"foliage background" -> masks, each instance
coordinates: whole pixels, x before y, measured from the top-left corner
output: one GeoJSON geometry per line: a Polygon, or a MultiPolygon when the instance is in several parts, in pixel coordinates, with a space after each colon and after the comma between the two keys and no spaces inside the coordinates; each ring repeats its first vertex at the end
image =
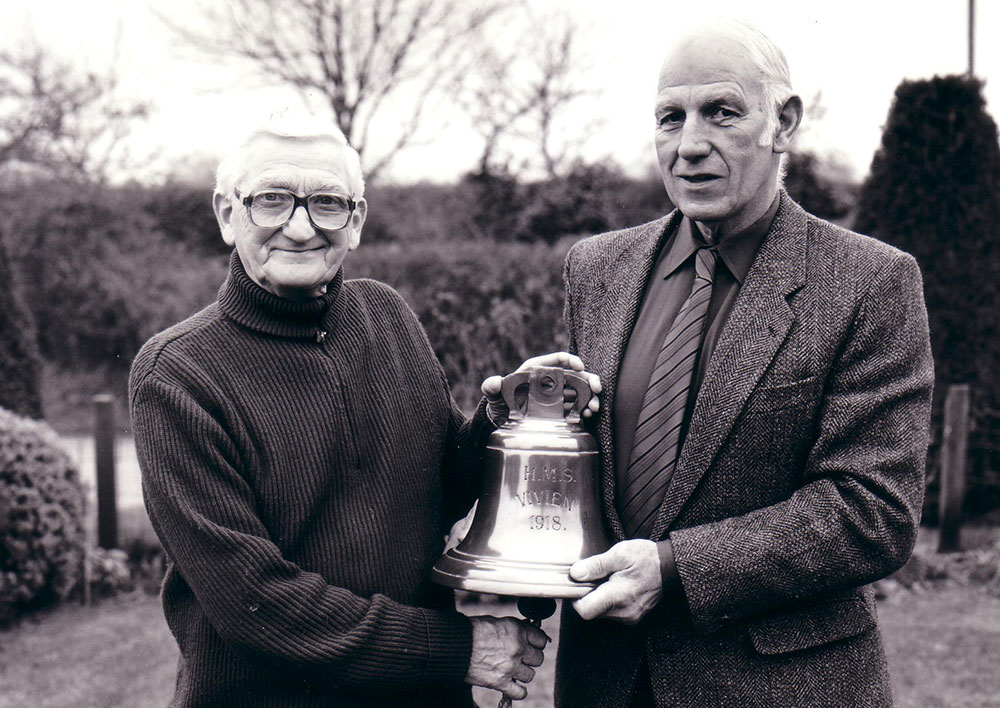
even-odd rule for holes
{"type": "MultiPolygon", "coordinates": [[[[455,183],[371,184],[366,194],[370,207],[361,245],[344,263],[347,277],[374,277],[398,289],[420,318],[451,382],[456,399],[468,411],[478,400],[478,386],[485,376],[509,371],[530,355],[564,348],[562,262],[571,243],[590,234],[635,225],[658,217],[671,209],[658,175],[628,177],[614,163],[573,163],[565,174],[533,181],[502,171],[469,174],[455,183]]],[[[9,325],[41,359],[13,358],[40,371],[39,388],[46,418],[61,432],[90,432],[93,393],[104,390],[116,393],[120,429],[128,430],[125,383],[132,358],[146,338],[212,302],[225,274],[228,250],[220,238],[210,202],[210,184],[180,181],[113,186],[80,177],[68,180],[33,174],[0,185],[0,230],[24,307],[19,326],[9,325]]],[[[938,145],[914,145],[916,117],[893,119],[862,194],[827,158],[808,152],[792,153],[786,163],[785,186],[793,197],[812,213],[881,237],[917,255],[924,273],[938,372],[938,407],[947,383],[970,381],[977,391],[971,458],[969,510],[984,511],[1000,505],[1000,471],[996,442],[1000,421],[992,363],[999,358],[995,303],[1000,300],[995,223],[1000,216],[996,167],[948,173],[949,165],[996,159],[996,126],[984,111],[978,85],[952,79],[933,89],[950,105],[965,95],[967,118],[954,125],[936,120],[966,138],[938,134],[938,145]],[[978,283],[972,297],[965,283],[978,283]],[[912,127],[895,129],[898,120],[912,127]]],[[[936,451],[932,449],[928,519],[934,516],[936,451]]],[[[914,108],[933,117],[932,107],[914,108]]]]}

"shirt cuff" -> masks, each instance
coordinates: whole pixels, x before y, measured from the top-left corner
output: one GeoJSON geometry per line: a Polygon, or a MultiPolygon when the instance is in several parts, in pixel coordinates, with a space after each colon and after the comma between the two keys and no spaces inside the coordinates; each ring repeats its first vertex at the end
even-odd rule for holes
{"type": "Polygon", "coordinates": [[[663,590],[663,598],[671,601],[684,600],[683,588],[675,560],[670,539],[664,539],[656,543],[659,556],[660,567],[663,590]]]}

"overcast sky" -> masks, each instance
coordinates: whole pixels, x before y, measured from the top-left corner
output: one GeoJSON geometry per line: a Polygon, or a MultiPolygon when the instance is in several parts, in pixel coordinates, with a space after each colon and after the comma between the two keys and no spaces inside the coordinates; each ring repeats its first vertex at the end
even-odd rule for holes
{"type": "MultiPolygon", "coordinates": [[[[864,176],[876,149],[894,90],[901,80],[964,72],[967,65],[967,0],[839,0],[674,2],[658,0],[536,0],[539,7],[559,6],[576,15],[583,28],[593,99],[578,106],[582,123],[598,122],[585,147],[589,159],[611,158],[635,172],[652,165],[652,101],[667,28],[710,15],[728,15],[753,22],[779,43],[789,59],[794,87],[808,104],[821,91],[824,117],[806,123],[803,146],[838,154],[859,179],[864,176]]],[[[0,0],[0,41],[9,44],[28,29],[48,48],[82,66],[101,70],[112,57],[117,37],[125,88],[154,102],[154,114],[134,132],[134,152],[154,174],[196,164],[211,164],[232,142],[242,126],[249,125],[278,106],[296,102],[294,94],[281,89],[248,88],[244,75],[230,67],[196,64],[178,50],[178,43],[155,17],[154,10],[182,19],[197,17],[195,0],[0,0]]],[[[398,180],[450,179],[474,166],[480,143],[458,116],[430,145],[403,154],[390,173],[398,180]]],[[[977,0],[976,74],[985,80],[988,108],[995,118],[1000,99],[1000,42],[988,41],[1000,28],[1000,0],[977,0]]]]}

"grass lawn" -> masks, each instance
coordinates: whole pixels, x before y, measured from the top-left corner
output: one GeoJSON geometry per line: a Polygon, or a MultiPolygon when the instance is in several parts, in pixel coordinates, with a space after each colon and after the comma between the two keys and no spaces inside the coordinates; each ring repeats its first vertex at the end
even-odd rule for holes
{"type": "Polygon", "coordinates": [[[139,708],[166,705],[171,694],[175,674],[177,650],[162,615],[158,597],[135,593],[86,607],[73,603],[32,615],[10,630],[0,632],[0,707],[5,708],[139,708]]]}
{"type": "MultiPolygon", "coordinates": [[[[34,615],[12,629],[0,632],[0,706],[6,708],[140,708],[164,706],[172,692],[176,650],[155,597],[137,593],[99,603],[91,609],[72,604],[34,615]]],[[[980,708],[1000,705],[1000,671],[996,668],[1000,650],[1000,599],[986,595],[981,588],[957,586],[924,593],[900,592],[879,607],[892,672],[897,704],[901,708],[980,708]]],[[[551,705],[554,646],[525,699],[517,708],[546,708],[551,705]]],[[[462,606],[471,614],[487,612],[514,614],[513,607],[470,604],[462,606]]],[[[495,707],[498,693],[483,691],[475,695],[482,708],[495,707]]],[[[558,634],[556,618],[545,621],[544,629],[554,637],[558,634]]]]}
{"type": "Polygon", "coordinates": [[[986,595],[978,588],[961,587],[919,595],[902,592],[880,606],[879,611],[891,669],[897,708],[983,708],[1000,706],[1000,599],[986,595]]]}

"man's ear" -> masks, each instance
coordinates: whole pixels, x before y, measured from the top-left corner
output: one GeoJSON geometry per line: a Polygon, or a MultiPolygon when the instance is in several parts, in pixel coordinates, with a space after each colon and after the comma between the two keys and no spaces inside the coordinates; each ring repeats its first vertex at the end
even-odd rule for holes
{"type": "Polygon", "coordinates": [[[367,204],[365,198],[359,198],[348,225],[349,231],[349,250],[353,250],[357,248],[360,243],[360,239],[361,231],[365,221],[367,213],[367,204]]]}
{"type": "Polygon", "coordinates": [[[775,153],[785,153],[790,149],[794,137],[803,117],[803,104],[799,96],[793,94],[785,102],[778,114],[778,130],[775,136],[773,147],[775,153]]]}
{"type": "Polygon", "coordinates": [[[235,244],[235,231],[232,223],[233,211],[232,199],[228,196],[216,191],[213,195],[213,209],[218,222],[223,240],[227,245],[232,246],[235,244]]]}

